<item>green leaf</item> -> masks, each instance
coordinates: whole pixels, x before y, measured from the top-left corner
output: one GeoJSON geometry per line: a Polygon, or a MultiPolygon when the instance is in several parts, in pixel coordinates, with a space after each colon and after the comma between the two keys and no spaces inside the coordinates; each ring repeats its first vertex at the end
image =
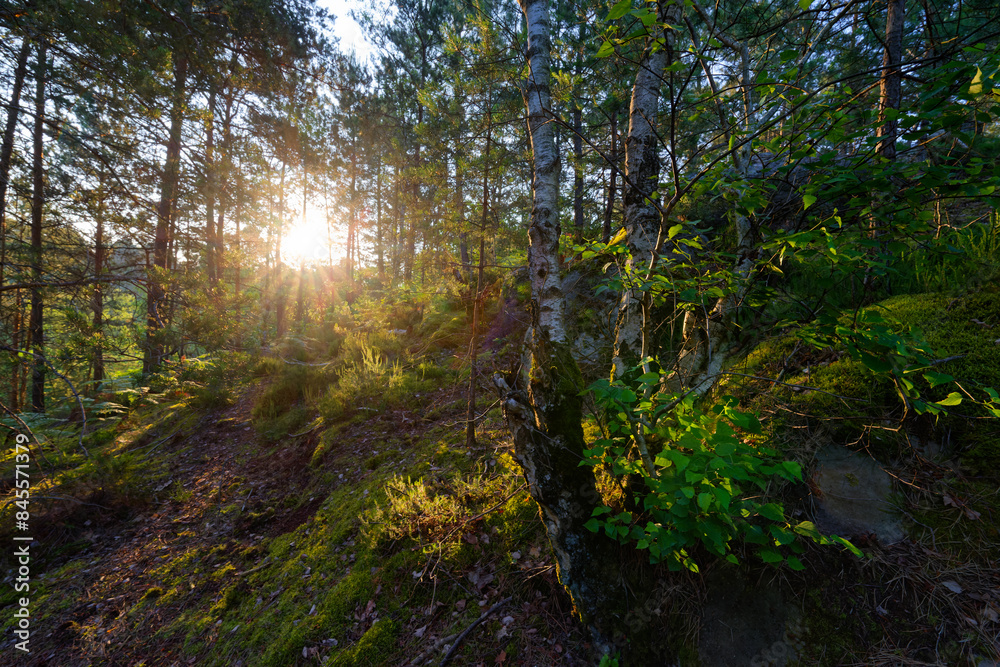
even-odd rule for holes
{"type": "Polygon", "coordinates": [[[732,454],[736,451],[736,444],[731,440],[724,440],[724,441],[717,443],[715,447],[715,453],[720,456],[728,456],[732,454]]]}
{"type": "Polygon", "coordinates": [[[601,58],[605,58],[611,56],[614,52],[614,46],[608,41],[604,41],[603,43],[596,53],[596,57],[601,58]]]}
{"type": "Polygon", "coordinates": [[[770,525],[770,532],[776,543],[782,546],[786,546],[795,541],[795,535],[791,531],[783,527],[780,527],[776,525],[770,525]]]}
{"type": "Polygon", "coordinates": [[[677,224],[673,226],[668,230],[668,239],[672,239],[683,230],[683,224],[677,224]]]}
{"type": "Polygon", "coordinates": [[[950,392],[946,398],[936,402],[936,404],[948,407],[951,406],[955,406],[959,405],[962,401],[962,396],[957,392],[950,392]]]}
{"type": "MultiPolygon", "coordinates": [[[[813,195],[808,195],[803,195],[803,210],[808,209],[811,205],[817,201],[817,197],[813,195]]],[[[808,2],[808,0],[803,1],[808,2]]]]}
{"type": "Polygon", "coordinates": [[[892,370],[892,365],[883,359],[874,356],[865,352],[861,352],[859,356],[862,363],[871,370],[876,373],[887,373],[892,370]]]}
{"type": "Polygon", "coordinates": [[[770,520],[782,522],[784,521],[784,515],[781,507],[774,503],[769,503],[759,507],[758,512],[760,515],[770,520]]]}
{"type": "Polygon", "coordinates": [[[776,551],[768,549],[762,549],[759,554],[764,562],[771,563],[776,563],[781,562],[784,560],[780,553],[776,551]]]}
{"type": "Polygon", "coordinates": [[[728,510],[732,497],[730,493],[727,489],[720,487],[714,487],[713,491],[719,503],[723,508],[728,510]]]}
{"type": "Polygon", "coordinates": [[[762,431],[761,425],[756,415],[736,411],[732,411],[729,415],[730,420],[738,427],[751,434],[760,434],[762,431]]]}
{"type": "Polygon", "coordinates": [[[605,20],[608,21],[613,21],[622,17],[632,9],[632,0],[622,0],[615,4],[610,11],[605,20]]]}
{"type": "Polygon", "coordinates": [[[590,531],[595,533],[599,531],[600,526],[600,522],[594,518],[589,519],[583,526],[590,531]]]}
{"type": "Polygon", "coordinates": [[[792,461],[784,461],[780,464],[785,470],[789,477],[787,478],[794,480],[802,480],[802,471],[799,463],[792,461]]]}
{"type": "Polygon", "coordinates": [[[932,388],[949,383],[954,382],[955,378],[947,374],[940,373],[929,371],[923,374],[923,376],[929,383],[932,388]]]}
{"type": "Polygon", "coordinates": [[[690,462],[690,458],[682,453],[675,450],[665,450],[656,457],[656,463],[666,466],[668,462],[673,464],[677,468],[678,472],[684,470],[690,462]]]}
{"type": "Polygon", "coordinates": [[[703,511],[707,511],[711,503],[712,499],[712,494],[707,492],[702,492],[698,494],[698,502],[699,508],[703,511]]]}
{"type": "Polygon", "coordinates": [[[787,559],[787,563],[789,567],[793,570],[797,571],[801,571],[805,569],[805,567],[797,556],[789,556],[787,559]]]}

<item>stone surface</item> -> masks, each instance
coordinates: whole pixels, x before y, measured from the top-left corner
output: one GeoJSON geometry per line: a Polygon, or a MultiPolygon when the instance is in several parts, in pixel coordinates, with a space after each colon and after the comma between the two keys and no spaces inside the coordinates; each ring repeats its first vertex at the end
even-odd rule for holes
{"type": "Polygon", "coordinates": [[[787,605],[783,594],[777,588],[751,584],[732,569],[714,570],[707,578],[707,599],[703,611],[698,650],[701,667],[782,666],[792,664],[800,647],[796,638],[800,633],[795,631],[798,619],[797,608],[787,605]]]}
{"type": "Polygon", "coordinates": [[[902,523],[894,511],[888,499],[893,490],[892,479],[878,463],[866,455],[853,452],[839,445],[826,445],[817,454],[817,466],[812,478],[813,495],[817,504],[817,525],[822,532],[849,538],[873,533],[881,543],[891,544],[904,538],[902,523]]]}

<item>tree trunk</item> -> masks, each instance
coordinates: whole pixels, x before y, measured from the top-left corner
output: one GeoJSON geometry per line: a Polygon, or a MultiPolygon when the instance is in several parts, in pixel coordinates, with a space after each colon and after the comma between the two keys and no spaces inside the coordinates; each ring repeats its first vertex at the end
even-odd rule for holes
{"type": "MultiPolygon", "coordinates": [[[[650,38],[643,53],[632,92],[626,150],[625,172],[628,182],[623,192],[624,218],[628,246],[631,254],[626,273],[626,283],[618,313],[614,354],[615,373],[619,374],[647,353],[646,327],[649,304],[648,293],[637,291],[637,281],[652,263],[654,252],[660,242],[661,224],[658,207],[653,198],[660,174],[659,141],[657,134],[657,118],[663,74],[673,57],[674,29],[665,28],[662,35],[663,42],[650,38]]],[[[671,0],[659,5],[660,22],[675,25],[679,22],[681,8],[671,0]]]]}
{"type": "Polygon", "coordinates": [[[888,0],[888,10],[886,26],[886,43],[884,51],[880,87],[879,114],[877,136],[879,140],[877,151],[881,156],[889,160],[896,160],[896,142],[898,131],[898,119],[888,117],[888,110],[898,111],[901,103],[901,85],[902,75],[901,71],[904,18],[904,0],[888,0]]]}
{"type": "MultiPolygon", "coordinates": [[[[468,392],[466,446],[473,447],[476,443],[475,433],[476,423],[476,386],[479,371],[478,367],[477,340],[479,323],[481,296],[485,259],[485,237],[489,216],[489,171],[492,143],[492,118],[491,111],[487,111],[487,124],[486,145],[484,155],[484,162],[482,210],[479,251],[479,262],[475,293],[473,300],[473,306],[472,329],[469,350],[471,366],[468,392]]],[[[463,260],[467,259],[467,250],[465,250],[463,241],[463,250],[466,254],[463,260]]],[[[466,278],[471,284],[471,274],[466,278]]],[[[459,167],[456,160],[456,175],[459,167]]]]}
{"type": "Polygon", "coordinates": [[[583,211],[583,195],[584,191],[583,174],[583,152],[582,121],[582,109],[577,106],[573,111],[574,136],[573,140],[574,158],[574,220],[575,240],[578,245],[583,243],[584,222],[583,211]]]}
{"type": "Polygon", "coordinates": [[[618,154],[618,117],[619,111],[616,105],[612,111],[610,117],[611,150],[610,155],[611,161],[608,195],[604,215],[602,234],[602,243],[609,243],[611,239],[612,221],[617,184],[619,155],[618,154]]]}
{"type": "Polygon", "coordinates": [[[97,205],[95,219],[96,224],[94,253],[95,259],[94,274],[97,281],[94,286],[92,301],[93,315],[92,326],[95,343],[93,350],[92,369],[93,392],[99,392],[101,384],[104,380],[103,337],[103,289],[100,280],[104,269],[105,251],[104,239],[105,185],[105,174],[102,167],[100,176],[97,205]]]}
{"type": "Polygon", "coordinates": [[[205,124],[206,137],[205,150],[205,195],[206,217],[206,252],[207,274],[210,287],[214,288],[218,280],[216,265],[217,242],[216,237],[215,204],[215,175],[214,152],[214,123],[216,100],[216,92],[213,83],[209,96],[208,117],[205,124]]]}
{"type": "MultiPolygon", "coordinates": [[[[39,44],[35,77],[36,81],[35,112],[33,135],[32,168],[32,178],[33,188],[31,212],[31,231],[30,250],[32,279],[35,284],[39,283],[43,280],[42,257],[42,228],[44,197],[43,133],[44,123],[47,42],[42,40],[39,44]]],[[[33,365],[31,387],[31,399],[32,411],[41,413],[45,411],[45,397],[44,390],[46,372],[43,315],[44,309],[42,291],[37,285],[31,288],[31,311],[29,327],[33,359],[33,365]]]]}
{"type": "Polygon", "coordinates": [[[276,233],[275,260],[274,270],[275,274],[274,282],[276,291],[275,315],[276,323],[276,338],[281,338],[285,332],[286,289],[281,252],[283,234],[285,203],[284,183],[285,179],[286,164],[283,160],[279,188],[279,195],[278,218],[276,233]]]}
{"type": "Polygon", "coordinates": [[[568,342],[564,314],[564,299],[559,272],[558,159],[553,134],[550,86],[550,38],[547,0],[522,0],[521,5],[527,20],[530,75],[523,85],[534,164],[532,212],[529,233],[529,271],[532,293],[532,326],[526,338],[531,363],[526,365],[527,392],[512,390],[499,375],[495,381],[503,397],[504,415],[513,436],[515,455],[528,483],[529,492],[537,502],[556,558],[559,578],[571,596],[577,614],[592,631],[600,646],[607,648],[608,622],[623,612],[615,593],[620,585],[618,561],[611,541],[586,529],[584,525],[600,500],[592,471],[579,465],[585,444],[581,425],[583,381],[568,342]]]}
{"type": "MultiPolygon", "coordinates": [[[[459,236],[459,243],[460,259],[462,267],[461,271],[462,283],[471,284],[471,272],[472,268],[468,245],[468,235],[466,230],[464,188],[464,184],[461,171],[460,158],[456,154],[455,161],[455,206],[457,213],[459,236]]],[[[484,207],[487,205],[484,200],[484,207]]]]}
{"type": "Polygon", "coordinates": [[[234,297],[238,297],[241,290],[241,262],[242,258],[241,249],[241,229],[242,203],[242,169],[236,169],[236,176],[235,201],[235,213],[234,217],[235,229],[235,234],[232,246],[235,252],[235,261],[233,262],[234,276],[234,297]]]}
{"type": "Polygon", "coordinates": [[[6,263],[6,197],[9,181],[9,175],[13,151],[14,137],[20,110],[20,99],[27,68],[27,63],[30,50],[30,42],[29,38],[24,38],[19,51],[15,67],[10,106],[9,105],[0,154],[0,285],[3,285],[4,271],[6,263]]]}
{"type": "Polygon", "coordinates": [[[153,269],[148,277],[146,348],[143,363],[143,373],[153,372],[161,362],[163,354],[163,343],[158,333],[165,325],[164,319],[165,313],[161,313],[165,292],[162,282],[168,267],[169,254],[172,238],[174,204],[179,177],[181,141],[188,65],[188,57],[184,54],[175,54],[174,79],[171,105],[171,122],[161,183],[161,195],[157,210],[157,223],[155,232],[153,252],[153,269]]]}
{"type": "Polygon", "coordinates": [[[381,154],[377,156],[376,171],[376,232],[377,262],[378,282],[381,287],[384,283],[385,275],[384,260],[382,216],[382,159],[381,154]]]}

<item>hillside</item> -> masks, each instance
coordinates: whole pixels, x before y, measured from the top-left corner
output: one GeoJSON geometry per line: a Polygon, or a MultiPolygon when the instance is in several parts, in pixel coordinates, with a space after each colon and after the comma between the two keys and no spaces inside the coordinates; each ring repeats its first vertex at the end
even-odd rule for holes
{"type": "MultiPolygon", "coordinates": [[[[447,655],[454,664],[591,665],[598,657],[570,613],[572,605],[558,582],[550,546],[510,450],[510,442],[492,395],[480,399],[476,447],[466,448],[464,422],[468,366],[461,360],[461,313],[435,317],[414,335],[346,332],[332,360],[309,352],[319,341],[289,340],[281,351],[255,359],[235,353],[184,362],[124,414],[105,417],[84,441],[89,459],[65,427],[49,432],[45,469],[32,473],[33,628],[29,664],[370,665],[439,664],[447,655]],[[449,333],[457,347],[429,344],[449,333]]],[[[654,570],[660,606],[638,611],[636,617],[661,626],[684,664],[721,665],[752,664],[985,664],[996,658],[1000,578],[994,565],[999,506],[994,424],[981,429],[975,445],[960,425],[899,424],[888,399],[854,377],[865,374],[832,352],[817,358],[777,341],[761,347],[739,370],[758,376],[783,364],[785,385],[776,387],[733,376],[743,401],[756,406],[771,437],[807,470],[806,483],[772,489],[794,515],[815,518],[820,497],[816,452],[827,442],[843,442],[892,474],[891,516],[906,536],[890,545],[873,533],[856,537],[864,558],[822,547],[808,548],[803,573],[747,561],[740,568],[712,565],[698,575],[654,570]],[[860,408],[837,416],[835,399],[823,410],[805,404],[829,398],[820,391],[866,400],[860,408]],[[795,419],[806,412],[826,415],[819,421],[795,419]],[[883,437],[865,419],[885,425],[883,437]]],[[[986,334],[999,322],[991,289],[963,297],[929,295],[886,302],[887,311],[922,320],[929,339],[944,344],[943,355],[965,350],[964,369],[993,377],[1000,373],[997,354],[986,334]]],[[[3,605],[9,610],[15,599],[9,586],[3,605]]],[[[7,460],[3,479],[12,479],[12,459],[7,460]]],[[[13,572],[14,562],[5,554],[4,571],[13,572]]],[[[9,540],[12,512],[3,524],[9,540]]]]}

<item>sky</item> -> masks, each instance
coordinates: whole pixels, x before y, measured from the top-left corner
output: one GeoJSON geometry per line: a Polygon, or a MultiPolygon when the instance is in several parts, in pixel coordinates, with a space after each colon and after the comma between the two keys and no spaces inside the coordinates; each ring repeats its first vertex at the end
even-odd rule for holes
{"type": "Polygon", "coordinates": [[[362,2],[358,0],[318,0],[318,4],[326,9],[336,17],[333,32],[335,36],[339,38],[341,50],[345,52],[354,51],[361,61],[367,60],[372,51],[372,45],[363,38],[361,28],[350,16],[351,10],[356,9],[372,8],[373,2],[362,2]]]}

